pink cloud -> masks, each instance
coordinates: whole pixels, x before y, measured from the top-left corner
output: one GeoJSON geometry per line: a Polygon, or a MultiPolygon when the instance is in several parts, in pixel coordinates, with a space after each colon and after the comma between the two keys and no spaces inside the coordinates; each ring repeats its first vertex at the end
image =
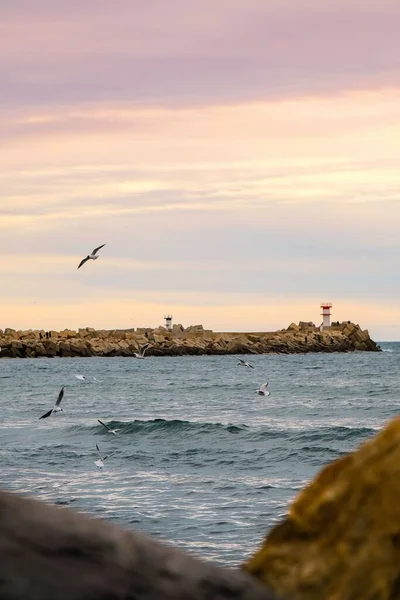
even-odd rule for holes
{"type": "Polygon", "coordinates": [[[176,1],[151,0],[146,2],[120,0],[113,3],[90,0],[72,4],[66,1],[38,0],[35,4],[14,0],[0,5],[0,74],[2,81],[0,104],[60,104],[90,101],[126,100],[140,104],[186,105],[296,96],[310,93],[327,94],[346,89],[379,87],[383,83],[399,86],[400,24],[400,4],[387,0],[366,0],[361,7],[346,1],[302,2],[295,0],[232,0],[228,3],[211,1],[176,1]]]}

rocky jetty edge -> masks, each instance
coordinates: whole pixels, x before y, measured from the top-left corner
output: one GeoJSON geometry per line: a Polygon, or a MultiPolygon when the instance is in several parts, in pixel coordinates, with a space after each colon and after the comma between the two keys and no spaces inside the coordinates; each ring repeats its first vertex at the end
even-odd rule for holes
{"type": "Polygon", "coordinates": [[[297,325],[293,323],[287,328],[273,332],[231,333],[219,333],[204,329],[202,325],[196,325],[185,328],[181,325],[174,325],[171,332],[164,327],[118,330],[96,330],[92,328],[83,328],[76,331],[68,329],[61,331],[26,330],[18,331],[8,328],[0,332],[0,358],[73,357],[101,356],[105,357],[122,356],[131,357],[144,343],[151,343],[145,355],[153,356],[248,354],[328,352],[379,351],[382,349],[370,338],[368,330],[362,330],[359,325],[347,321],[334,324],[322,330],[311,323],[301,322],[297,325]]]}

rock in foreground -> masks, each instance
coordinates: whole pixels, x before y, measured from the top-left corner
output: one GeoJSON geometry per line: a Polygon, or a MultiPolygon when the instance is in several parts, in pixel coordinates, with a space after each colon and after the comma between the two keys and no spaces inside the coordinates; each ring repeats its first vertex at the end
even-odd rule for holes
{"type": "Polygon", "coordinates": [[[244,565],[244,569],[270,586],[275,592],[293,600],[388,600],[400,598],[400,418],[397,418],[372,440],[365,443],[355,452],[327,466],[293,503],[285,520],[272,529],[261,549],[244,565]]]}
{"type": "Polygon", "coordinates": [[[156,329],[118,330],[95,330],[91,328],[47,332],[34,330],[18,331],[7,329],[0,333],[1,358],[17,358],[95,356],[132,356],[145,343],[150,342],[146,355],[161,356],[246,354],[329,352],[378,351],[379,347],[370,337],[367,330],[362,330],[359,325],[347,322],[330,326],[322,330],[312,324],[302,322],[298,325],[293,323],[286,329],[274,332],[248,333],[218,333],[205,329],[200,325],[185,328],[178,326],[171,331],[161,327],[156,329]]]}
{"type": "Polygon", "coordinates": [[[176,549],[155,541],[143,535],[129,532],[109,523],[89,518],[65,508],[57,508],[0,491],[0,600],[222,600],[273,600],[274,596],[249,576],[239,571],[223,569],[196,559],[176,549]]]}

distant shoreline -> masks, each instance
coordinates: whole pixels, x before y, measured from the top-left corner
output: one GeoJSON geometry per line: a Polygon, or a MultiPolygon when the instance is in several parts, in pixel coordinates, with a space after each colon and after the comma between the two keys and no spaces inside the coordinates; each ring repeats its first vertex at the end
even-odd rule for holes
{"type": "Polygon", "coordinates": [[[376,352],[382,349],[370,338],[368,330],[362,330],[359,325],[349,322],[338,323],[322,330],[311,323],[301,322],[297,325],[293,323],[286,329],[270,332],[235,333],[231,332],[220,333],[204,329],[202,325],[191,326],[185,329],[180,325],[175,325],[171,331],[163,327],[119,330],[96,330],[92,328],[75,330],[52,331],[34,330],[18,331],[11,329],[0,330],[0,358],[80,357],[101,356],[109,357],[116,356],[133,357],[144,344],[149,344],[145,356],[223,355],[228,354],[300,354],[315,352],[331,353],[336,352],[371,351],[376,352]]]}

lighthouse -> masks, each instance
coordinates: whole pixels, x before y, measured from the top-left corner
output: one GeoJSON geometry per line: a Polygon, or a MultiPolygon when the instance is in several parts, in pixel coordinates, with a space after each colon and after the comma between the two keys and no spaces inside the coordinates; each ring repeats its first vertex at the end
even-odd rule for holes
{"type": "Polygon", "coordinates": [[[320,306],[322,310],[323,321],[322,326],[323,328],[330,327],[331,323],[331,314],[330,310],[332,306],[332,304],[328,302],[324,302],[320,304],[320,306]]]}
{"type": "Polygon", "coordinates": [[[165,318],[165,326],[168,331],[172,331],[172,315],[165,315],[164,320],[165,318]]]}

